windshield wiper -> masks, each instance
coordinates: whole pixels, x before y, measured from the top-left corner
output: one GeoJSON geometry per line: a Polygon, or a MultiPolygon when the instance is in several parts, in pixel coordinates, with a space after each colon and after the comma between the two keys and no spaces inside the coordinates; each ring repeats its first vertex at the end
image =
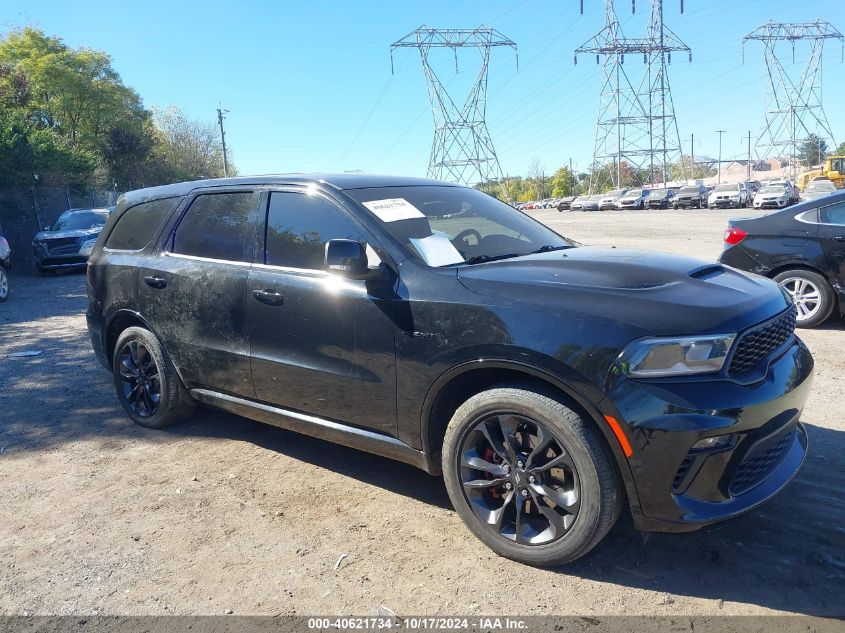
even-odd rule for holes
{"type": "Polygon", "coordinates": [[[571,248],[571,246],[565,245],[545,245],[532,252],[533,254],[549,252],[571,248]]]}
{"type": "Polygon", "coordinates": [[[475,264],[484,263],[492,261],[510,258],[517,257],[525,255],[525,253],[509,253],[511,254],[493,255],[477,255],[469,258],[466,261],[467,264],[475,264]]]}

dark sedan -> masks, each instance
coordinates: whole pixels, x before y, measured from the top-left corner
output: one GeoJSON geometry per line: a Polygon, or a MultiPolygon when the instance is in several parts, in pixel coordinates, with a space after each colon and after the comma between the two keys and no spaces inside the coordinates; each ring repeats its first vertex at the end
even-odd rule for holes
{"type": "Polygon", "coordinates": [[[35,267],[40,274],[62,269],[84,268],[95,243],[111,211],[105,207],[95,209],[70,209],[62,213],[51,228],[38,233],[34,236],[32,244],[35,267]]]}
{"type": "Polygon", "coordinates": [[[840,313],[845,313],[845,192],[838,192],[757,218],[731,220],[725,234],[725,248],[719,261],[736,268],[760,274],[778,281],[791,296],[797,307],[797,326],[802,327],[813,327],[823,322],[838,308],[840,313]]]}

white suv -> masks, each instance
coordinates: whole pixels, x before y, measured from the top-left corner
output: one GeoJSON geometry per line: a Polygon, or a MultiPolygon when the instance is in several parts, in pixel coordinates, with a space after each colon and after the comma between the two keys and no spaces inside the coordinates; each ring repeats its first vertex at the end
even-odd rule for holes
{"type": "Polygon", "coordinates": [[[723,183],[717,185],[710,194],[708,198],[708,205],[709,209],[734,207],[739,208],[747,206],[749,199],[749,193],[741,183],[723,183]]]}

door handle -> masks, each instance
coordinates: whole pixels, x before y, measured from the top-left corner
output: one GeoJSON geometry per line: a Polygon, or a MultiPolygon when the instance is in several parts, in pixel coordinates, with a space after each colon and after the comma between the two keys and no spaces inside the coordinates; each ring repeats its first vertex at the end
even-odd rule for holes
{"type": "Polygon", "coordinates": [[[281,306],[284,301],[284,297],[279,293],[272,290],[253,290],[253,295],[255,299],[267,305],[274,306],[281,306]]]}
{"type": "Polygon", "coordinates": [[[153,276],[145,276],[143,279],[146,284],[154,288],[158,289],[162,289],[166,287],[166,281],[164,278],[153,276]]]}

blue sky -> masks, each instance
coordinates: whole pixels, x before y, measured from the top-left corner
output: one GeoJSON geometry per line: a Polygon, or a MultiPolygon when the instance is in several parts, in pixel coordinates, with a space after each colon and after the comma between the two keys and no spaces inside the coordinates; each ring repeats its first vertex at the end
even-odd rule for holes
{"type": "MultiPolygon", "coordinates": [[[[491,56],[488,96],[488,124],[504,173],[524,175],[535,156],[549,173],[573,158],[580,169],[587,167],[592,154],[600,75],[594,59],[583,57],[573,66],[573,50],[602,28],[603,1],[585,0],[585,15],[579,15],[578,0],[422,0],[415,2],[312,0],[308,2],[245,0],[239,2],[155,0],[132,4],[110,0],[4,0],[0,9],[0,31],[31,24],[72,44],[108,51],[125,82],[137,89],[148,107],[175,104],[193,117],[214,121],[218,100],[228,109],[227,138],[240,173],[358,170],[423,176],[427,166],[433,127],[419,55],[406,48],[395,55],[396,74],[391,75],[389,44],[420,26],[467,28],[488,24],[514,40],[519,46],[519,73],[512,53],[502,47],[491,56]]],[[[666,22],[693,50],[692,65],[681,55],[672,60],[670,76],[680,133],[688,153],[690,133],[696,134],[696,155],[717,155],[719,129],[724,129],[723,157],[745,157],[744,134],[759,132],[764,113],[762,46],[751,43],[742,64],[741,36],[769,19],[794,22],[828,19],[845,31],[840,4],[829,0],[799,3],[794,0],[685,0],[686,14],[679,14],[679,0],[666,0],[666,22]]],[[[845,120],[834,116],[845,96],[839,45],[826,49],[824,103],[838,142],[845,138],[845,120]]],[[[646,0],[637,0],[637,16],[631,16],[629,0],[618,0],[616,9],[628,37],[644,29],[649,10],[646,0]]],[[[466,85],[478,65],[467,51],[456,77],[452,59],[443,57],[442,76],[452,91],[466,85]]]]}

